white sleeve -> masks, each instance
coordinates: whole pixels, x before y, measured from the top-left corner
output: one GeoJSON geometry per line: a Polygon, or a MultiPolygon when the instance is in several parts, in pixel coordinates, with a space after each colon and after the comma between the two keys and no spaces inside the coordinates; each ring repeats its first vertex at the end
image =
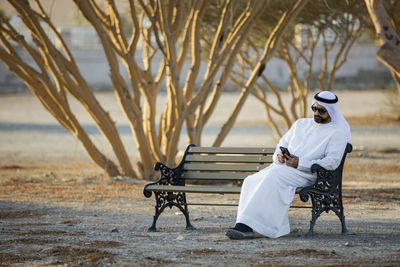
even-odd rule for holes
{"type": "Polygon", "coordinates": [[[289,141],[293,135],[294,134],[297,123],[297,121],[293,123],[293,124],[289,130],[289,131],[284,134],[281,138],[276,147],[275,151],[273,155],[273,162],[279,164],[283,164],[279,162],[277,156],[281,151],[279,147],[282,146],[288,148],[289,142],[289,141]]]}
{"type": "Polygon", "coordinates": [[[321,159],[312,160],[308,160],[303,158],[299,158],[298,169],[304,171],[310,171],[312,164],[318,164],[324,168],[328,170],[335,170],[339,166],[345,150],[347,144],[345,136],[342,131],[336,131],[332,136],[329,141],[325,152],[325,156],[321,159]]]}

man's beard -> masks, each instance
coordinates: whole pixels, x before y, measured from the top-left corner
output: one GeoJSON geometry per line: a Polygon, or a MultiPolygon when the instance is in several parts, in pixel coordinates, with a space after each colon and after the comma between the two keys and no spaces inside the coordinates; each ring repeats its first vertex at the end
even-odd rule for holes
{"type": "Polygon", "coordinates": [[[322,118],[322,117],[318,115],[314,115],[314,118],[315,122],[323,124],[327,123],[329,120],[329,116],[325,118],[322,118]]]}

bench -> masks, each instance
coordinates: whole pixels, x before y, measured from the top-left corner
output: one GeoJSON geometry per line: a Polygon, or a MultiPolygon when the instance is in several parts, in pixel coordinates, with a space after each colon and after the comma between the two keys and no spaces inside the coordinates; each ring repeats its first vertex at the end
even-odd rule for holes
{"type": "MultiPolygon", "coordinates": [[[[195,229],[190,222],[188,205],[221,205],[225,206],[233,204],[188,203],[186,193],[217,194],[240,194],[241,185],[244,178],[272,164],[272,158],[275,148],[225,147],[198,147],[190,144],[186,149],[179,165],[175,168],[171,168],[160,162],[155,163],[155,170],[160,172],[160,179],[156,182],[147,184],[144,188],[144,194],[148,199],[154,192],[156,203],[152,226],[147,231],[157,231],[156,223],[161,213],[167,208],[177,207],[184,215],[186,219],[186,229],[195,229]]],[[[342,234],[352,234],[346,229],[342,198],[342,176],[344,163],[347,153],[352,152],[352,145],[348,143],[339,166],[335,171],[328,171],[315,163],[310,170],[318,175],[314,185],[296,189],[296,194],[299,194],[301,201],[306,202],[311,198],[311,218],[309,231],[306,236],[312,236],[315,223],[322,212],[332,211],[339,217],[342,227],[342,234]]],[[[303,206],[291,206],[298,208],[303,206]]]]}

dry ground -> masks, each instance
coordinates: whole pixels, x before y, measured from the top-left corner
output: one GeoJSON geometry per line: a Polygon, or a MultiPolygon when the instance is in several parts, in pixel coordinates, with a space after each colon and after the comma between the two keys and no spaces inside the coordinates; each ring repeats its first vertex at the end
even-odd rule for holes
{"type": "MultiPolygon", "coordinates": [[[[123,177],[109,178],[90,162],[77,145],[71,145],[71,137],[56,124],[30,96],[0,96],[0,266],[173,266],[178,265],[189,266],[240,266],[291,265],[400,266],[400,163],[399,121],[384,120],[375,114],[379,108],[372,104],[383,97],[378,93],[366,94],[361,99],[354,91],[339,95],[351,108],[344,111],[345,115],[362,114],[366,116],[348,117],[353,129],[354,145],[369,148],[363,151],[354,151],[347,159],[344,172],[344,201],[347,226],[356,235],[342,236],[339,220],[332,214],[323,214],[317,221],[314,238],[304,238],[309,226],[310,209],[289,209],[292,233],[284,237],[276,239],[265,238],[248,241],[231,241],[224,234],[226,229],[233,225],[236,214],[236,207],[216,207],[194,206],[190,207],[192,223],[198,229],[190,232],[184,229],[185,223],[184,218],[176,209],[168,210],[159,218],[157,233],[148,233],[147,228],[151,225],[154,208],[154,198],[146,199],[142,193],[144,182],[123,177]],[[349,101],[353,97],[360,101],[356,103],[349,101]]],[[[189,200],[209,202],[237,202],[238,195],[211,196],[188,195],[189,200]]],[[[231,145],[242,145],[243,133],[233,131],[231,145]]],[[[263,139],[255,139],[249,134],[249,140],[261,145],[270,145],[263,139]]],[[[131,138],[129,133],[121,132],[125,142],[131,138]]],[[[107,102],[110,96],[105,93],[100,100],[107,102]]],[[[113,103],[110,109],[112,114],[115,107],[113,103]]],[[[90,123],[82,116],[84,124],[90,123]]],[[[135,147],[128,146],[131,153],[135,147]]],[[[259,110],[250,113],[261,114],[259,110]]],[[[93,138],[100,138],[94,133],[93,138]]],[[[118,122],[122,117],[116,116],[118,122]]],[[[216,120],[215,125],[221,124],[216,120]]]]}
{"type": "MultiPolygon", "coordinates": [[[[234,223],[235,207],[214,207],[190,206],[192,222],[198,229],[190,232],[184,229],[184,217],[175,209],[169,210],[160,217],[157,233],[146,232],[152,221],[154,200],[142,196],[143,182],[122,177],[108,178],[84,165],[70,169],[42,168],[11,166],[3,166],[1,170],[0,193],[0,266],[17,265],[117,266],[196,265],[218,266],[232,265],[236,266],[251,265],[299,265],[398,266],[400,262],[400,250],[398,246],[400,239],[400,182],[398,176],[400,172],[400,153],[371,153],[364,155],[355,152],[348,158],[345,168],[344,198],[347,227],[357,235],[341,236],[339,219],[331,214],[323,214],[317,222],[315,238],[304,238],[310,217],[309,209],[290,209],[292,232],[287,236],[276,239],[265,238],[249,241],[233,241],[224,236],[224,231],[234,223]]],[[[189,195],[190,200],[237,202],[237,196],[207,196],[189,195]]]]}

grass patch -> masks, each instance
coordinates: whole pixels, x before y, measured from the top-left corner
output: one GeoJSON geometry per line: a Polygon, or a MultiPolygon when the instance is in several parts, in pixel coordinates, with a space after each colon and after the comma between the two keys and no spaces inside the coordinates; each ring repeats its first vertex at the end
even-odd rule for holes
{"type": "Polygon", "coordinates": [[[14,239],[2,241],[1,240],[0,245],[20,244],[24,244],[41,245],[52,244],[61,242],[60,240],[52,239],[31,238],[20,238],[18,239],[14,239]]]}
{"type": "Polygon", "coordinates": [[[400,188],[384,188],[380,189],[346,189],[344,192],[344,197],[351,198],[358,198],[371,200],[382,201],[400,201],[400,188]]]}
{"type": "Polygon", "coordinates": [[[7,266],[18,263],[23,263],[29,261],[34,261],[40,259],[40,256],[38,255],[29,255],[23,254],[25,255],[20,255],[9,253],[0,252],[0,266],[7,266]]]}
{"type": "Polygon", "coordinates": [[[91,248],[81,248],[61,246],[57,246],[48,251],[51,255],[57,257],[58,261],[62,264],[66,264],[82,262],[91,263],[95,263],[101,260],[114,258],[115,254],[102,250],[95,248],[89,247],[91,248]]]}
{"type": "Polygon", "coordinates": [[[68,181],[43,179],[10,179],[0,182],[0,198],[5,199],[31,199],[43,199],[55,201],[74,201],[95,202],[107,199],[118,198],[132,198],[136,195],[141,195],[142,185],[133,185],[128,183],[115,181],[111,182],[107,181],[98,180],[86,182],[72,179],[68,181]]]}
{"type": "Polygon", "coordinates": [[[0,214],[0,219],[11,219],[24,218],[39,217],[43,215],[41,214],[30,211],[1,211],[0,214]]]}

